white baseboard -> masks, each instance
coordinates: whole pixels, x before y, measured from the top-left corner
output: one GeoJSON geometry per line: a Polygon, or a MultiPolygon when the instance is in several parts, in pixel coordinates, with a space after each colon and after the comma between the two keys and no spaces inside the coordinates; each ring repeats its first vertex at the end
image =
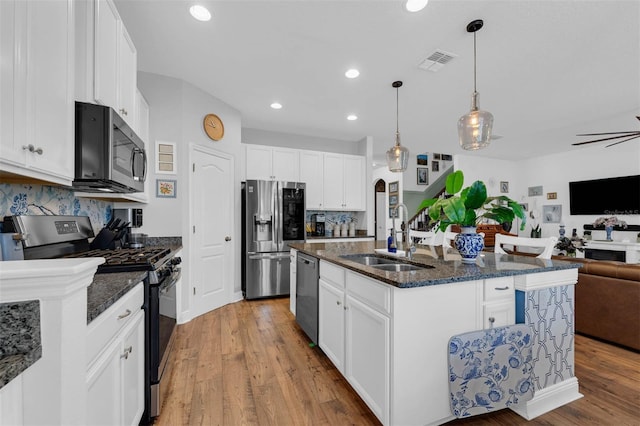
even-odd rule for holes
{"type": "Polygon", "coordinates": [[[533,399],[526,402],[509,408],[518,414],[522,417],[528,420],[532,419],[583,397],[579,392],[578,381],[576,377],[572,377],[559,383],[540,390],[536,390],[533,399]]]}
{"type": "Polygon", "coordinates": [[[239,292],[234,292],[233,296],[232,294],[232,299],[231,303],[234,303],[243,300],[243,296],[242,291],[237,291],[239,292]]]}

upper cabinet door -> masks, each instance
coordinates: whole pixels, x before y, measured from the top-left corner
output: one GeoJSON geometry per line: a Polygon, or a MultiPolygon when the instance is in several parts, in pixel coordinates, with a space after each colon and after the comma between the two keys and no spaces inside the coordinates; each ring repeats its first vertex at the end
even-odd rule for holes
{"type": "Polygon", "coordinates": [[[297,150],[282,148],[278,148],[274,147],[272,151],[272,171],[273,179],[280,181],[299,182],[299,156],[297,150]]]}
{"type": "Polygon", "coordinates": [[[0,169],[23,176],[63,185],[70,185],[73,178],[74,140],[73,125],[74,121],[73,88],[74,75],[73,64],[74,45],[73,0],[36,2],[1,0],[0,5],[0,38],[2,70],[0,88],[1,98],[0,102],[2,147],[0,151],[0,169]]]}
{"type": "Polygon", "coordinates": [[[365,194],[366,190],[365,179],[365,159],[361,156],[351,156],[345,155],[344,160],[344,207],[348,210],[365,210],[365,194]]]}
{"type": "Polygon", "coordinates": [[[119,63],[118,86],[118,95],[119,99],[117,112],[138,134],[136,118],[135,103],[137,87],[137,55],[135,47],[129,35],[121,21],[120,20],[119,25],[120,30],[118,35],[119,63]]]}
{"type": "Polygon", "coordinates": [[[97,102],[103,105],[107,105],[117,110],[118,100],[118,82],[119,70],[118,57],[119,23],[119,15],[115,6],[111,0],[95,0],[95,20],[94,35],[95,39],[94,54],[94,97],[97,102]]]}
{"type": "Polygon", "coordinates": [[[264,146],[246,144],[246,179],[267,180],[273,180],[272,171],[271,148],[264,146]]]}
{"type": "Polygon", "coordinates": [[[306,183],[306,192],[305,196],[306,206],[307,210],[316,209],[321,209],[323,205],[323,153],[311,151],[300,151],[300,182],[306,183]]]}
{"type": "Polygon", "coordinates": [[[323,172],[324,176],[323,180],[324,184],[323,192],[324,208],[334,210],[344,210],[344,154],[338,154],[326,153],[324,156],[323,172]]]}

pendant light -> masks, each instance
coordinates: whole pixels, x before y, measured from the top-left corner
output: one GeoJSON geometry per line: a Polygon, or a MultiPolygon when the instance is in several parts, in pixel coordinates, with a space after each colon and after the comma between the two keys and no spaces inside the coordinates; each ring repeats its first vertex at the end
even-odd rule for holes
{"type": "Polygon", "coordinates": [[[396,88],[396,124],[395,145],[386,152],[387,162],[388,167],[391,172],[404,172],[407,168],[409,156],[409,150],[400,144],[400,137],[398,121],[398,97],[399,99],[398,89],[403,85],[403,81],[396,81],[392,83],[392,87],[396,88]]]}
{"type": "Polygon", "coordinates": [[[478,101],[479,95],[476,89],[476,32],[483,27],[483,20],[475,20],[466,25],[467,32],[472,32],[474,37],[474,89],[471,101],[471,111],[459,119],[458,124],[459,143],[464,150],[476,150],[484,148],[489,145],[491,137],[493,121],[493,115],[489,112],[480,110],[478,101]]]}

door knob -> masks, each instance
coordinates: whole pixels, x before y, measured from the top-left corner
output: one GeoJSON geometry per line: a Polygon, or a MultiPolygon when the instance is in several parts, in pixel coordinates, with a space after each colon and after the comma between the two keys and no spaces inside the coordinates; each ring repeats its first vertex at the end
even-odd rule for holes
{"type": "Polygon", "coordinates": [[[225,241],[231,241],[231,237],[227,236],[225,237],[225,241]]]}

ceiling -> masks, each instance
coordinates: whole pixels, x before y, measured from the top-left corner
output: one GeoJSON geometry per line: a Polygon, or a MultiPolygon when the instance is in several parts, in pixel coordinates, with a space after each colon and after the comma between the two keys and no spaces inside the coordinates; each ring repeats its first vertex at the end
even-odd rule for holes
{"type": "Polygon", "coordinates": [[[414,154],[423,152],[464,153],[457,141],[457,120],[469,110],[473,86],[473,37],[465,27],[473,19],[484,19],[484,26],[477,34],[477,82],[481,108],[494,114],[494,134],[501,136],[486,149],[469,154],[514,160],[585,148],[571,146],[579,133],[638,130],[640,105],[640,1],[494,0],[430,0],[426,8],[414,14],[406,11],[401,0],[199,1],[214,14],[211,22],[198,22],[189,15],[188,7],[197,2],[185,0],[115,0],[117,8],[137,48],[139,70],[180,78],[198,87],[240,111],[244,127],[352,141],[373,136],[374,160],[384,162],[384,152],[393,145],[396,126],[396,92],[391,83],[399,79],[405,83],[399,90],[399,124],[402,142],[414,154]],[[436,73],[419,69],[417,65],[437,49],[458,55],[436,73]],[[360,69],[360,78],[346,79],[344,72],[353,67],[360,69]],[[268,107],[274,100],[284,104],[280,111],[268,107]],[[347,122],[346,115],[355,113],[360,119],[347,122]]]}

